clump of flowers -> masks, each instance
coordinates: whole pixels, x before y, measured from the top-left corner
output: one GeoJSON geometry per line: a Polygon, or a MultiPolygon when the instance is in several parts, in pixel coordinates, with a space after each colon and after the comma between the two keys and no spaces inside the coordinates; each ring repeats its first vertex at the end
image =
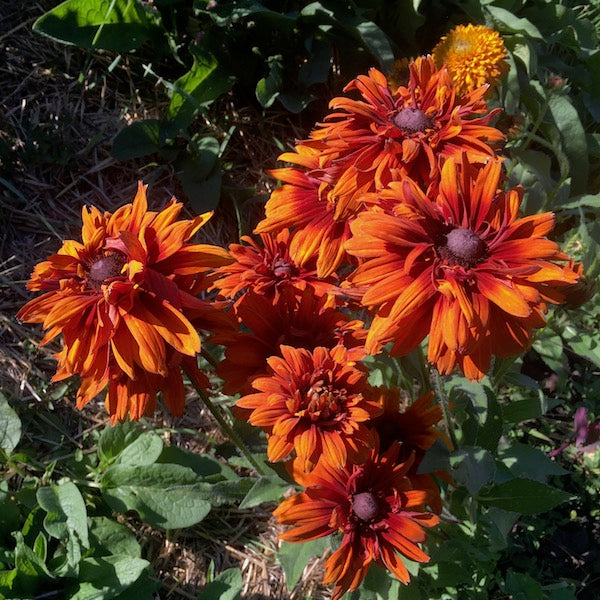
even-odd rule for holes
{"type": "Polygon", "coordinates": [[[498,32],[485,26],[469,24],[459,25],[442,38],[432,51],[433,57],[438,67],[446,66],[459,95],[465,95],[487,84],[493,86],[497,85],[502,75],[508,71],[507,53],[502,39],[498,32]]]}
{"type": "Polygon", "coordinates": [[[215,246],[188,243],[192,237],[213,214],[207,213],[189,220],[177,220],[183,206],[173,199],[161,212],[148,211],[145,186],[140,184],[133,203],[125,205],[112,214],[93,207],[83,209],[82,241],[67,240],[58,252],[36,266],[28,285],[29,290],[45,292],[21,308],[17,317],[24,321],[42,324],[47,331],[41,343],[45,344],[62,334],[63,348],[56,356],[58,364],[54,382],[77,374],[81,379],[76,405],[81,408],[107,387],[106,406],[113,422],[153,414],[157,392],[162,392],[164,401],[173,415],[182,416],[184,408],[184,390],[180,367],[184,367],[201,387],[206,387],[208,380],[197,368],[196,357],[202,344],[197,329],[212,328],[217,324],[227,325],[229,320],[210,304],[198,298],[198,277],[211,268],[225,264],[231,260],[225,250],[215,246]]]}

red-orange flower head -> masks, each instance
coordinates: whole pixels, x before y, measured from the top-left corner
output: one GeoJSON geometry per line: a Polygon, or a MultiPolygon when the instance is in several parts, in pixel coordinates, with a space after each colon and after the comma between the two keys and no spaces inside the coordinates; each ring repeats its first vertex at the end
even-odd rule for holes
{"type": "Polygon", "coordinates": [[[351,277],[356,286],[369,286],[362,299],[363,305],[378,307],[367,340],[367,353],[377,352],[383,343],[394,340],[393,354],[407,354],[429,334],[428,358],[442,373],[450,373],[457,363],[468,378],[480,380],[488,370],[492,354],[505,358],[529,348],[533,328],[544,327],[547,303],[559,303],[565,300],[561,288],[578,280],[577,273],[558,263],[567,259],[555,243],[545,237],[553,228],[554,218],[551,212],[517,219],[523,191],[518,188],[505,193],[498,190],[501,172],[500,162],[491,161],[483,167],[472,165],[464,154],[460,162],[450,159],[443,166],[439,194],[434,202],[427,198],[416,183],[409,179],[393,184],[380,194],[380,204],[389,208],[388,212],[374,212],[358,218],[352,225],[353,238],[347,245],[348,251],[366,260],[351,277]]]}
{"type": "Polygon", "coordinates": [[[409,66],[410,77],[407,85],[391,90],[385,76],[374,68],[366,75],[360,75],[346,86],[345,91],[357,90],[361,96],[360,101],[344,97],[334,98],[329,105],[333,110],[302,144],[319,151],[322,160],[328,163],[327,172],[334,185],[331,195],[338,200],[355,191],[372,192],[382,189],[390,182],[408,175],[426,185],[437,179],[439,162],[465,151],[471,160],[484,162],[496,153],[488,143],[504,141],[504,134],[488,124],[497,111],[489,112],[483,97],[488,86],[484,86],[459,98],[446,68],[437,68],[431,56],[417,57],[409,66]]]}
{"type": "Polygon", "coordinates": [[[365,357],[364,344],[367,334],[362,321],[350,319],[348,314],[327,304],[327,296],[316,297],[313,288],[307,288],[300,297],[293,293],[283,293],[276,302],[252,293],[246,294],[236,306],[236,315],[245,330],[229,335],[216,336],[212,341],[226,346],[225,359],[218,364],[217,373],[225,382],[222,390],[229,395],[240,393],[247,394],[252,392],[252,381],[256,376],[265,374],[268,370],[267,359],[272,356],[279,356],[281,344],[313,351],[318,346],[333,348],[340,345],[347,349],[349,361],[357,361],[365,357]]]}
{"type": "MultiPolygon", "coordinates": [[[[437,483],[430,474],[418,474],[419,466],[427,450],[439,439],[450,447],[450,443],[445,435],[435,427],[442,419],[442,411],[440,405],[434,402],[434,392],[429,392],[416,399],[410,406],[406,406],[406,400],[402,403],[400,389],[378,387],[373,389],[374,395],[371,399],[377,399],[378,404],[383,407],[383,413],[373,420],[371,424],[378,436],[381,451],[387,450],[394,443],[400,443],[399,461],[405,461],[414,455],[414,461],[408,473],[414,485],[420,489],[430,490],[429,504],[433,511],[438,514],[442,511],[442,504],[437,483]]],[[[437,474],[447,479],[447,474],[438,471],[437,474]]]]}
{"type": "Polygon", "coordinates": [[[323,162],[320,151],[297,144],[295,151],[282,154],[279,159],[299,166],[271,170],[270,174],[285,183],[273,191],[265,206],[266,216],[257,226],[255,233],[275,232],[287,228],[294,229],[294,234],[289,247],[290,255],[297,265],[304,266],[311,264],[316,259],[317,276],[322,279],[329,277],[344,263],[351,261],[344,250],[344,244],[350,237],[349,223],[362,208],[362,202],[358,199],[362,190],[349,191],[341,196],[332,193],[336,175],[328,172],[328,166],[323,162]]]}
{"type": "Polygon", "coordinates": [[[235,262],[216,269],[216,279],[212,289],[218,289],[222,296],[233,299],[241,293],[253,292],[276,301],[283,290],[290,289],[299,295],[308,286],[313,287],[319,296],[335,290],[331,280],[325,281],[318,278],[313,264],[313,268],[306,268],[296,263],[290,255],[289,245],[290,241],[289,229],[283,229],[276,235],[268,233],[260,235],[262,247],[249,236],[244,236],[240,239],[246,244],[231,244],[228,251],[235,262]]]}
{"type": "Polygon", "coordinates": [[[332,600],[338,600],[346,591],[356,589],[365,577],[372,563],[376,563],[388,569],[405,584],[409,582],[410,577],[400,555],[413,561],[428,562],[430,558],[417,546],[427,538],[422,528],[437,525],[439,518],[422,510],[429,497],[428,490],[416,489],[406,475],[412,461],[398,464],[398,445],[394,444],[380,459],[374,453],[362,464],[349,464],[344,467],[321,463],[303,479],[307,490],[284,501],[274,512],[280,523],[294,527],[280,536],[285,541],[302,542],[339,532],[343,535],[341,545],[326,562],[325,583],[335,584],[332,600]]]}
{"type": "Polygon", "coordinates": [[[347,350],[341,346],[330,349],[318,347],[311,351],[281,345],[280,350],[281,355],[267,359],[272,375],[257,378],[251,383],[258,392],[242,397],[237,403],[238,407],[251,410],[249,422],[264,429],[268,437],[267,455],[270,461],[278,461],[288,458],[294,450],[306,471],[311,470],[321,459],[340,465],[345,464],[349,455],[355,456],[372,444],[372,435],[364,423],[381,412],[380,407],[364,398],[363,393],[367,388],[367,373],[349,360],[347,350]]]}
{"type": "Polygon", "coordinates": [[[190,319],[220,321],[211,306],[195,297],[198,275],[230,260],[224,249],[208,245],[186,243],[213,214],[207,213],[190,220],[176,220],[183,206],[173,199],[160,213],[147,211],[146,187],[140,183],[133,203],[123,206],[114,213],[102,213],[95,207],[83,209],[82,242],[67,240],[57,253],[35,267],[28,289],[47,292],[26,304],[17,315],[23,321],[41,323],[48,331],[40,344],[46,344],[62,333],[64,349],[56,355],[59,363],[54,381],[79,373],[81,381],[76,404],[80,409],[108,385],[106,404],[112,420],[136,419],[154,412],[156,393],[160,390],[170,411],[177,416],[182,415],[184,403],[182,378],[178,367],[182,362],[199,383],[206,384],[206,379],[197,369],[195,355],[200,349],[200,338],[190,319]]]}

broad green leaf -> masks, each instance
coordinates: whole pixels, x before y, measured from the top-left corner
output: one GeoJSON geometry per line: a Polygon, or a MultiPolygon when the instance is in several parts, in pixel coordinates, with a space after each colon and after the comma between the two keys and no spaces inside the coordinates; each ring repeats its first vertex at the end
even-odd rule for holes
{"type": "Polygon", "coordinates": [[[549,329],[545,329],[539,338],[534,342],[533,347],[536,352],[540,355],[544,362],[549,368],[558,373],[564,370],[563,365],[563,343],[561,337],[549,329]]]}
{"type": "Polygon", "coordinates": [[[210,497],[205,488],[200,486],[201,480],[193,470],[179,465],[167,464],[154,464],[137,467],[114,465],[107,470],[102,481],[105,501],[117,512],[135,510],[144,521],[154,526],[169,529],[188,527],[198,523],[207,515],[211,508],[210,497]]]}
{"type": "Polygon", "coordinates": [[[315,556],[321,556],[326,549],[330,547],[330,541],[328,536],[302,543],[292,543],[282,542],[277,557],[279,562],[284,569],[287,587],[291,591],[299,580],[310,559],[315,556]]]}
{"type": "Polygon", "coordinates": [[[361,38],[367,47],[375,57],[379,60],[381,68],[386,72],[390,70],[394,57],[393,51],[386,35],[374,22],[365,20],[358,24],[356,28],[361,38]]]}
{"type": "Polygon", "coordinates": [[[158,152],[160,149],[160,121],[155,119],[148,119],[134,122],[120,131],[114,139],[111,151],[113,157],[119,160],[128,160],[145,156],[158,152]]]}
{"type": "Polygon", "coordinates": [[[169,86],[172,96],[167,112],[166,117],[169,121],[173,121],[180,130],[185,130],[192,122],[197,113],[202,111],[221,95],[230,90],[236,79],[228,74],[212,54],[194,56],[193,64],[189,71],[169,86]]]}
{"type": "Polygon", "coordinates": [[[0,448],[9,454],[13,452],[20,440],[22,431],[21,422],[16,412],[12,409],[4,395],[0,392],[0,448]]]}
{"type": "Polygon", "coordinates": [[[86,558],[81,561],[79,577],[79,583],[76,590],[69,596],[70,600],[109,600],[116,597],[136,582],[142,573],[149,565],[148,561],[138,558],[134,558],[125,553],[113,556],[86,558]]]}
{"type": "Polygon", "coordinates": [[[94,517],[89,520],[89,535],[90,547],[94,549],[94,557],[121,554],[137,558],[141,558],[141,547],[136,538],[135,534],[126,526],[107,517],[94,517]]]}
{"type": "Polygon", "coordinates": [[[130,444],[134,442],[142,433],[142,431],[137,423],[131,421],[127,421],[123,423],[117,423],[113,426],[109,425],[105,427],[100,436],[98,444],[98,453],[100,458],[103,463],[109,463],[115,460],[118,455],[130,444]]]}
{"type": "Polygon", "coordinates": [[[116,459],[115,464],[120,464],[126,466],[141,466],[153,464],[157,460],[161,453],[164,445],[162,439],[156,433],[148,431],[143,433],[130,444],[126,446],[116,459]]]}
{"type": "Polygon", "coordinates": [[[39,18],[33,25],[33,30],[65,43],[73,44],[87,49],[100,48],[120,52],[128,52],[139,47],[152,36],[152,27],[140,5],[136,0],[66,0],[39,18]]]}
{"type": "Polygon", "coordinates": [[[566,96],[554,94],[550,98],[548,106],[561,137],[565,153],[568,158],[570,166],[571,186],[572,194],[584,194],[587,190],[589,166],[588,152],[584,129],[577,111],[566,96]]]}
{"type": "Polygon", "coordinates": [[[545,483],[550,476],[563,475],[567,473],[560,465],[552,460],[543,452],[534,447],[523,444],[516,444],[499,452],[499,459],[510,471],[513,477],[519,478],[520,477],[533,479],[540,482],[545,483]]]}
{"type": "Polygon", "coordinates": [[[286,490],[290,488],[290,484],[277,476],[263,476],[256,481],[248,493],[242,501],[240,505],[241,509],[251,508],[265,502],[271,502],[278,501],[286,490]]]}
{"type": "Polygon", "coordinates": [[[575,353],[600,367],[600,343],[596,335],[580,331],[571,325],[567,325],[563,331],[564,338],[568,345],[575,353]]]}
{"type": "Polygon", "coordinates": [[[281,90],[283,83],[283,59],[282,55],[275,55],[268,58],[269,72],[267,76],[258,81],[255,92],[257,99],[263,107],[268,108],[275,102],[281,90]]]}
{"type": "Polygon", "coordinates": [[[189,152],[178,162],[176,174],[182,185],[185,193],[189,197],[189,202],[194,211],[199,214],[214,210],[217,206],[221,197],[222,175],[221,166],[217,156],[204,149],[198,154],[189,152]]]}
{"type": "Polygon", "coordinates": [[[191,469],[204,481],[211,481],[216,482],[225,479],[236,480],[240,477],[229,467],[210,455],[191,452],[177,446],[167,446],[163,450],[160,456],[156,462],[176,464],[191,469]]]}
{"type": "Polygon", "coordinates": [[[532,38],[541,40],[543,37],[537,27],[530,21],[524,18],[520,18],[516,16],[508,10],[497,6],[489,5],[485,8],[490,14],[494,22],[499,30],[525,34],[532,38]]]}
{"type": "Polygon", "coordinates": [[[487,483],[493,480],[496,469],[494,460],[491,454],[486,450],[482,448],[470,447],[466,447],[450,453],[450,464],[452,469],[451,474],[456,481],[465,485],[470,494],[474,495],[487,483]]]}
{"type": "Polygon", "coordinates": [[[198,596],[196,600],[239,600],[243,585],[241,570],[237,568],[231,568],[222,572],[212,581],[205,586],[198,596]]]}
{"type": "Polygon", "coordinates": [[[505,585],[505,592],[514,600],[545,600],[546,596],[542,590],[541,584],[526,573],[517,573],[510,569],[508,570],[505,585]]]}
{"type": "Polygon", "coordinates": [[[450,451],[446,445],[438,439],[434,443],[426,452],[419,464],[417,472],[419,474],[435,472],[439,470],[446,471],[450,470],[450,451]]]}
{"type": "Polygon", "coordinates": [[[15,567],[17,574],[14,583],[18,585],[20,590],[27,592],[32,592],[44,588],[48,589],[48,585],[50,580],[54,579],[45,564],[33,550],[26,545],[22,534],[19,532],[15,534],[16,541],[15,556],[15,567]]]}
{"type": "Polygon", "coordinates": [[[547,511],[561,503],[568,501],[572,496],[566,492],[531,479],[515,479],[492,487],[477,497],[480,503],[487,506],[493,506],[504,510],[526,514],[536,514],[547,511]]]}
{"type": "Polygon", "coordinates": [[[39,488],[36,495],[39,504],[47,513],[44,522],[44,527],[51,536],[63,540],[67,537],[75,537],[84,548],[89,548],[86,506],[82,496],[76,485],[71,482],[65,482],[60,484],[39,488]]]}
{"type": "Polygon", "coordinates": [[[560,399],[545,397],[540,390],[538,398],[530,398],[523,400],[510,401],[502,406],[502,412],[505,422],[510,423],[519,423],[531,419],[537,418],[561,403],[560,399]]]}

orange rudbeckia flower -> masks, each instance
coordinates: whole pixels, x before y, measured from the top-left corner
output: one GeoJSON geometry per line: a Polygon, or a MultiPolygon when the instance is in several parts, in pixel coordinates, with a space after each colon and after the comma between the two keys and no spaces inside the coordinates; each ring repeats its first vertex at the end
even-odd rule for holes
{"type": "Polygon", "coordinates": [[[322,279],[329,277],[345,262],[353,262],[344,249],[344,244],[350,237],[349,223],[364,206],[359,199],[359,190],[344,195],[343,199],[333,195],[334,174],[328,174],[328,167],[322,161],[320,151],[301,145],[297,145],[294,152],[283,153],[278,159],[300,166],[272,169],[269,173],[285,183],[273,191],[265,207],[266,217],[256,226],[255,233],[262,233],[279,231],[285,228],[293,228],[294,234],[289,247],[290,255],[298,265],[303,266],[312,263],[316,257],[317,276],[322,279]]]}
{"type": "Polygon", "coordinates": [[[293,293],[283,293],[275,303],[262,296],[252,293],[246,294],[236,306],[236,315],[245,330],[229,334],[217,335],[212,341],[226,346],[225,357],[217,367],[217,373],[224,381],[223,392],[232,395],[240,392],[245,394],[253,392],[252,381],[256,376],[266,374],[268,370],[267,359],[272,356],[280,356],[280,345],[313,350],[319,346],[331,348],[341,345],[348,349],[348,359],[355,362],[365,356],[364,345],[367,333],[361,320],[352,320],[348,314],[329,305],[325,296],[315,296],[314,290],[307,288],[300,297],[293,293]]]}
{"type": "Polygon", "coordinates": [[[331,195],[339,202],[357,192],[374,192],[407,175],[426,185],[437,179],[439,161],[466,151],[471,160],[483,162],[495,155],[489,143],[504,141],[504,134],[488,124],[498,110],[489,112],[483,97],[488,86],[484,86],[465,96],[458,97],[448,71],[444,68],[437,68],[431,55],[417,58],[409,64],[410,75],[407,85],[391,90],[384,74],[372,68],[367,75],[360,75],[345,87],[344,91],[358,91],[362,99],[356,100],[346,97],[333,98],[329,106],[334,109],[302,144],[319,152],[322,161],[327,161],[327,176],[333,184],[331,195]]]}
{"type": "Polygon", "coordinates": [[[357,367],[348,357],[348,352],[342,345],[331,349],[319,346],[312,351],[281,345],[280,356],[273,356],[267,360],[272,374],[254,379],[251,386],[258,392],[243,396],[235,406],[252,411],[248,419],[251,424],[261,427],[267,432],[268,442],[267,454],[270,461],[286,460],[294,450],[305,471],[309,471],[322,459],[341,465],[345,464],[349,455],[355,456],[372,444],[372,436],[365,423],[381,412],[380,406],[366,400],[362,393],[368,388],[366,371],[357,367]]]}
{"type": "Polygon", "coordinates": [[[36,266],[28,285],[29,290],[46,292],[25,305],[17,315],[23,321],[41,323],[47,332],[40,344],[45,344],[62,334],[64,348],[56,355],[58,366],[54,381],[77,374],[82,378],[77,397],[77,407],[81,408],[108,386],[106,404],[112,420],[137,419],[154,411],[156,394],[160,389],[170,412],[179,417],[184,411],[183,385],[178,365],[183,365],[199,384],[206,385],[207,381],[197,368],[195,355],[200,349],[200,338],[196,329],[228,322],[228,318],[196,296],[198,289],[197,277],[211,268],[225,264],[230,260],[225,250],[214,246],[187,243],[213,213],[207,213],[190,220],[176,220],[183,206],[173,199],[161,212],[148,211],[145,186],[140,183],[133,203],[125,205],[112,214],[93,207],[83,209],[82,241],[67,240],[58,252],[36,266]]]}
{"type": "Polygon", "coordinates": [[[215,281],[211,289],[217,289],[222,296],[233,299],[244,293],[250,292],[261,295],[276,301],[284,290],[290,289],[299,295],[308,286],[313,287],[319,296],[333,291],[335,287],[331,279],[327,281],[318,278],[314,265],[310,268],[297,264],[290,254],[290,233],[288,229],[283,229],[275,235],[270,233],[260,234],[262,245],[256,242],[248,235],[241,238],[244,244],[231,244],[228,251],[234,261],[215,270],[215,281]]]}
{"type": "Polygon", "coordinates": [[[543,327],[548,303],[561,303],[565,299],[561,289],[579,279],[573,270],[558,263],[567,259],[556,243],[544,237],[553,229],[553,213],[538,214],[519,219],[518,212],[523,192],[519,187],[505,193],[498,190],[501,172],[500,162],[492,161],[483,167],[472,165],[465,154],[460,162],[449,158],[442,167],[442,178],[437,198],[429,199],[415,182],[409,179],[392,184],[378,196],[381,211],[360,215],[352,224],[353,237],[346,250],[365,261],[350,278],[355,286],[369,286],[362,298],[363,305],[378,308],[366,342],[367,353],[377,352],[385,342],[394,341],[392,354],[407,354],[429,334],[428,358],[442,373],[449,374],[457,363],[468,378],[480,380],[489,369],[491,356],[510,357],[529,347],[533,329],[543,327]]]}
{"type": "Polygon", "coordinates": [[[302,479],[307,490],[284,501],[274,512],[280,523],[294,526],[279,537],[285,541],[302,542],[339,532],[343,535],[340,547],[327,559],[324,583],[335,584],[332,600],[338,600],[347,591],[356,589],[363,580],[372,564],[376,563],[389,570],[405,584],[409,582],[410,576],[400,556],[419,562],[429,562],[429,557],[417,546],[427,538],[423,528],[435,526],[439,521],[438,516],[422,511],[429,498],[429,490],[415,489],[407,474],[413,459],[398,464],[398,445],[394,444],[383,456],[378,457],[374,450],[364,464],[333,465],[327,462],[321,463],[302,479]]]}

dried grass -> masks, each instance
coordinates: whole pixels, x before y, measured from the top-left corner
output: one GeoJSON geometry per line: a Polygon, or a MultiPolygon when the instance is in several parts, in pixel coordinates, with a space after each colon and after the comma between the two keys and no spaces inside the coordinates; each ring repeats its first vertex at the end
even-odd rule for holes
{"type": "MultiPolygon", "coordinates": [[[[79,236],[81,205],[91,203],[108,211],[132,199],[139,178],[151,183],[150,202],[158,206],[172,196],[185,199],[171,166],[142,160],[117,163],[109,153],[113,137],[126,124],[140,118],[155,118],[165,110],[166,96],[154,80],[132,78],[141,58],[125,57],[109,75],[108,67],[114,57],[98,52],[92,58],[79,49],[54,43],[30,31],[34,20],[57,2],[45,0],[34,3],[5,4],[0,10],[0,48],[5,56],[0,68],[0,142],[8,144],[19,159],[0,168],[0,389],[23,405],[36,424],[26,429],[26,443],[40,449],[54,443],[41,433],[44,429],[65,439],[75,448],[82,448],[86,435],[109,422],[100,403],[91,403],[82,414],[73,407],[74,384],[49,411],[48,397],[59,390],[57,384],[48,384],[55,366],[52,354],[59,346],[36,347],[40,332],[15,320],[14,314],[30,296],[24,287],[35,262],[56,251],[63,239],[79,236]]],[[[137,533],[155,576],[164,584],[159,597],[171,600],[194,598],[203,585],[211,562],[216,572],[238,565],[244,576],[243,599],[327,598],[327,589],[320,584],[324,558],[312,561],[292,595],[287,591],[282,570],[276,561],[277,527],[267,508],[244,511],[230,507],[214,509],[206,520],[190,530],[165,533],[129,518],[123,520],[137,533]]],[[[278,154],[275,139],[287,145],[307,133],[298,120],[274,111],[263,117],[255,108],[236,106],[235,98],[228,97],[215,104],[214,114],[225,115],[233,132],[222,161],[227,166],[223,204],[203,232],[205,240],[223,245],[235,240],[241,228],[248,232],[260,217],[263,203],[274,184],[263,170],[274,166],[278,154]]],[[[164,427],[170,442],[203,453],[220,431],[198,401],[190,400],[185,418],[175,423],[167,414],[157,414],[155,426],[164,427]],[[199,430],[197,435],[174,432],[173,428],[199,430]]],[[[197,126],[222,140],[227,133],[209,117],[197,126]]]]}

